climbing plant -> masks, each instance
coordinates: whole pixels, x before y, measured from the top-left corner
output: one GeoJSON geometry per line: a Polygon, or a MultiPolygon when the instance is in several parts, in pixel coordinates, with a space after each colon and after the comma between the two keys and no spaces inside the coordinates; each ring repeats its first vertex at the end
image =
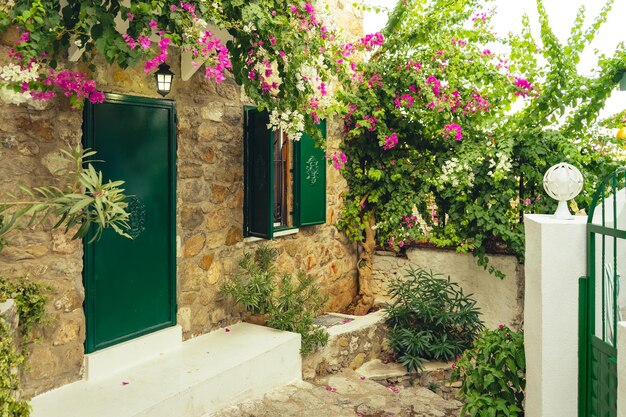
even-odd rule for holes
{"type": "Polygon", "coordinates": [[[24,362],[24,356],[16,351],[15,343],[12,337],[8,326],[4,321],[0,319],[0,417],[26,417],[30,415],[30,407],[26,401],[18,399],[15,394],[19,387],[19,375],[15,370],[19,368],[24,362]]]}
{"type": "Polygon", "coordinates": [[[523,16],[521,33],[501,37],[495,34],[491,23],[495,13],[484,0],[411,0],[398,2],[378,43],[367,61],[359,63],[350,88],[341,90],[341,98],[347,110],[341,152],[330,156],[348,182],[349,190],[344,196],[345,204],[339,225],[350,238],[361,244],[359,267],[362,300],[356,311],[366,312],[373,300],[368,283],[371,276],[371,258],[375,245],[382,245],[398,250],[410,243],[424,241],[475,255],[479,263],[501,278],[503,274],[488,264],[489,251],[507,251],[521,257],[523,253],[523,213],[528,212],[551,212],[555,204],[542,193],[542,176],[548,167],[561,161],[572,163],[582,170],[586,178],[584,193],[575,201],[581,210],[588,206],[594,184],[614,167],[615,142],[594,127],[598,113],[626,69],[626,49],[621,44],[612,56],[600,57],[594,75],[581,74],[576,66],[584,49],[592,40],[609,13],[613,1],[609,0],[589,26],[585,26],[584,7],[579,11],[567,41],[561,43],[552,30],[542,0],[537,0],[540,30],[537,39],[531,32],[530,17],[523,16]]]}
{"type": "MultiPolygon", "coordinates": [[[[0,316],[0,417],[26,417],[30,415],[30,407],[27,401],[18,398],[20,378],[20,371],[25,366],[27,358],[20,348],[18,343],[7,323],[0,316]]],[[[44,285],[25,279],[10,279],[0,276],[0,303],[10,299],[15,300],[19,322],[19,335],[24,342],[30,340],[33,327],[44,319],[45,312],[44,308],[47,298],[44,285]]]]}
{"type": "Polygon", "coordinates": [[[19,35],[10,53],[14,63],[0,70],[0,81],[5,99],[20,102],[26,99],[44,100],[52,98],[59,91],[69,97],[73,107],[81,108],[85,99],[97,104],[105,99],[91,77],[99,58],[123,68],[142,64],[146,73],[150,72],[169,59],[170,46],[176,46],[191,56],[193,65],[199,67],[203,65],[206,78],[222,83],[227,71],[232,71],[237,82],[244,86],[247,94],[260,108],[271,110],[271,125],[283,128],[292,139],[298,139],[303,131],[322,141],[315,123],[337,111],[337,103],[333,97],[336,82],[353,70],[348,59],[354,51],[339,42],[337,31],[326,21],[323,11],[316,9],[314,1],[272,0],[216,0],[211,2],[198,0],[157,0],[89,2],[78,0],[11,0],[0,6],[0,33],[16,27],[19,35]],[[76,72],[61,68],[69,50],[80,55],[89,68],[88,73],[76,72]],[[232,39],[226,44],[215,35],[215,29],[227,30],[232,39]]]}

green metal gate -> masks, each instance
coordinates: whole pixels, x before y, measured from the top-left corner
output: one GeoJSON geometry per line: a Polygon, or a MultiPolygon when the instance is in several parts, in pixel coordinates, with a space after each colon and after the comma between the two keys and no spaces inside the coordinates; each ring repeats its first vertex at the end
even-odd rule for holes
{"type": "Polygon", "coordinates": [[[587,234],[587,276],[580,278],[579,341],[579,417],[617,417],[617,323],[622,320],[622,307],[626,307],[626,303],[620,303],[620,272],[626,272],[626,210],[622,210],[626,204],[626,168],[620,168],[604,180],[595,193],[588,217],[587,234]]]}

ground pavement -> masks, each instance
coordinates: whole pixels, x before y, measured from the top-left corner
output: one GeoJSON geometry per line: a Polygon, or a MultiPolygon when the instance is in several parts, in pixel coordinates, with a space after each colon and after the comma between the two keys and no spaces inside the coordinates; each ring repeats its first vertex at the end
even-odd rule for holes
{"type": "Polygon", "coordinates": [[[388,387],[360,376],[351,370],[344,370],[341,374],[320,378],[311,383],[301,382],[274,391],[257,400],[251,400],[223,410],[212,417],[370,417],[458,417],[461,403],[454,400],[446,400],[426,388],[420,387],[388,387]]]}

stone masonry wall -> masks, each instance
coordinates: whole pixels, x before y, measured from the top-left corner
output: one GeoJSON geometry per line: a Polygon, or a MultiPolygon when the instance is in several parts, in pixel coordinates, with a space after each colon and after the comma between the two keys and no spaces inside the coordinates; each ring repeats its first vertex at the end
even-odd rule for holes
{"type": "Polygon", "coordinates": [[[501,323],[518,328],[522,325],[524,301],[524,272],[523,267],[514,256],[506,255],[490,255],[490,264],[500,270],[507,276],[502,280],[490,274],[481,267],[477,265],[474,257],[470,255],[459,254],[451,250],[422,248],[408,248],[406,257],[398,257],[393,252],[381,251],[375,253],[373,264],[373,289],[376,296],[376,303],[383,303],[389,300],[387,293],[388,285],[391,280],[404,277],[409,266],[415,268],[420,267],[444,275],[461,286],[465,294],[472,294],[477,302],[482,314],[481,318],[488,328],[494,328],[501,323]]]}
{"type": "MultiPolygon", "coordinates": [[[[252,251],[262,242],[243,239],[243,110],[240,88],[230,76],[222,85],[206,81],[201,70],[187,83],[175,77],[173,89],[167,98],[176,101],[178,114],[177,245],[177,321],[182,327],[186,339],[239,320],[240,311],[217,294],[225,275],[235,271],[237,259],[246,251],[252,251]]],[[[39,331],[40,342],[30,346],[30,368],[23,379],[25,395],[34,395],[79,379],[83,373],[85,318],[83,310],[84,290],[82,278],[82,244],[46,224],[33,230],[14,232],[9,236],[9,245],[0,254],[0,274],[9,277],[27,276],[50,286],[50,301],[46,307],[48,320],[39,331]]],[[[8,105],[0,102],[0,199],[19,182],[31,185],[48,185],[55,182],[54,174],[60,167],[57,158],[59,149],[80,144],[82,136],[82,112],[71,109],[66,99],[62,97],[43,105],[8,105]]],[[[298,234],[277,238],[269,244],[279,250],[278,267],[281,272],[295,272],[298,267],[316,276],[321,287],[331,295],[327,310],[339,311],[346,307],[356,294],[355,247],[333,225],[340,211],[340,195],[347,185],[335,170],[328,168],[327,209],[327,224],[302,228],[298,234]]],[[[141,68],[125,70],[99,62],[96,78],[99,88],[105,91],[147,97],[158,98],[152,74],[145,75],[141,68]]],[[[330,0],[330,12],[340,9],[338,27],[347,27],[358,35],[362,33],[362,13],[352,11],[350,1],[330,0]]],[[[9,45],[15,42],[16,33],[7,33],[0,40],[0,65],[4,65],[9,45]]],[[[341,129],[340,123],[330,121],[328,133],[330,150],[338,145],[341,129]]],[[[169,62],[174,73],[180,74],[180,58],[177,50],[171,50],[169,62]]],[[[69,67],[81,68],[78,64],[65,64],[69,67]]]]}

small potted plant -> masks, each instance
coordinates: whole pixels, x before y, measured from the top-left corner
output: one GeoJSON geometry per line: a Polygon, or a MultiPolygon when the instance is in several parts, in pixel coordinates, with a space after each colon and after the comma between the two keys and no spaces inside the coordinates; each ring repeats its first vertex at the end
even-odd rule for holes
{"type": "Polygon", "coordinates": [[[325,345],[328,340],[328,334],[326,330],[313,324],[314,316],[322,311],[328,299],[326,295],[322,293],[314,278],[299,270],[295,277],[287,273],[278,276],[274,263],[277,257],[277,251],[266,245],[261,245],[254,254],[246,253],[238,262],[239,268],[238,272],[229,277],[222,287],[221,292],[232,297],[236,302],[245,308],[244,321],[252,324],[265,325],[276,329],[298,333],[302,336],[301,354],[306,355],[312,352],[319,346],[325,345]]]}

